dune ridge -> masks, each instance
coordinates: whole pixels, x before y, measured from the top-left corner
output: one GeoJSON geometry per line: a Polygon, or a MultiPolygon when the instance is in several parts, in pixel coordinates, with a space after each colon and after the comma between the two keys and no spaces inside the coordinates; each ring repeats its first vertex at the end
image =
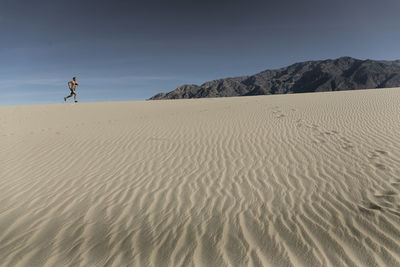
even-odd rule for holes
{"type": "Polygon", "coordinates": [[[0,107],[0,266],[400,266],[400,88],[389,89],[207,99],[67,104],[0,107]]]}

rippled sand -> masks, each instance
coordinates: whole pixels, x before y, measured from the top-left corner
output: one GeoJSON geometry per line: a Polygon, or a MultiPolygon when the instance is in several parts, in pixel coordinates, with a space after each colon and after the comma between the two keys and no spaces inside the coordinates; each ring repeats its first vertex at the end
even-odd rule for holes
{"type": "Polygon", "coordinates": [[[400,266],[400,88],[324,93],[209,99],[105,103],[89,103],[0,107],[0,266],[341,266],[400,266]]]}

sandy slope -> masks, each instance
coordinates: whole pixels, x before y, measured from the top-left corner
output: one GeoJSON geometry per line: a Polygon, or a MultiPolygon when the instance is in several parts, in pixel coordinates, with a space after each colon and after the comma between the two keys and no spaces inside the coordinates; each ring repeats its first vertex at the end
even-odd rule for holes
{"type": "Polygon", "coordinates": [[[325,93],[209,99],[111,103],[90,103],[0,107],[0,266],[293,266],[400,266],[400,89],[385,89],[325,93]]]}

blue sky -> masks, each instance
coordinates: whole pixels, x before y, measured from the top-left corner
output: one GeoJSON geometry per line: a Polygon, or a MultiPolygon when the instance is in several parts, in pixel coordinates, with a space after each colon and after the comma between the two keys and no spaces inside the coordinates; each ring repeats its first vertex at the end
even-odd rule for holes
{"type": "Polygon", "coordinates": [[[170,91],[186,83],[200,84],[213,79],[252,74],[268,69],[279,68],[299,61],[323,59],[350,56],[362,59],[382,59],[389,60],[400,59],[400,15],[400,1],[390,0],[373,1],[349,0],[261,1],[257,0],[185,1],[178,0],[164,1],[156,0],[138,1],[116,0],[81,1],[71,0],[36,1],[20,0],[0,0],[0,32],[2,36],[0,46],[0,105],[15,105],[45,103],[59,103],[68,92],[67,83],[74,75],[78,77],[78,101],[104,101],[143,100],[163,91],[170,91]]]}

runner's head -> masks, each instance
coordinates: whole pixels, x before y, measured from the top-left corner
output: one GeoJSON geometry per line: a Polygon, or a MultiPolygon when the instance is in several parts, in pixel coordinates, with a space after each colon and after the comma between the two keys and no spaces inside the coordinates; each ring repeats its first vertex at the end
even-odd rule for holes
{"type": "Polygon", "coordinates": [[[73,77],[74,82],[76,79],[76,77],[73,77]]]}

